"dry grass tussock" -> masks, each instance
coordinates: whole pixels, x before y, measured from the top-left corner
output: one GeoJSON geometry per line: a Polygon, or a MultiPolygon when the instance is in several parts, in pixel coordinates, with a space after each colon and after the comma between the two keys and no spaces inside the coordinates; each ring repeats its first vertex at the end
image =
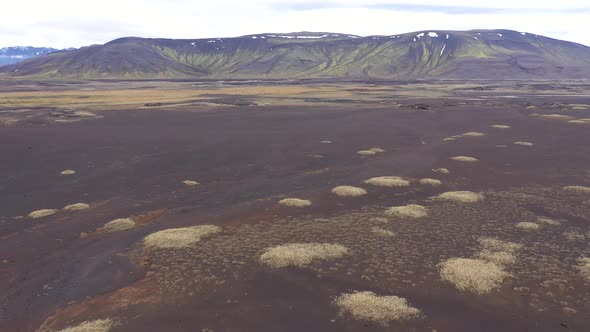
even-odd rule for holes
{"type": "Polygon", "coordinates": [[[391,207],[385,211],[386,215],[392,217],[416,219],[428,216],[428,210],[423,206],[415,204],[408,204],[410,205],[391,207]]]}
{"type": "Polygon", "coordinates": [[[409,305],[406,299],[395,296],[381,296],[369,291],[362,292],[344,293],[335,299],[335,304],[340,310],[342,314],[347,314],[358,320],[372,322],[385,325],[391,322],[407,321],[412,319],[419,318],[420,314],[420,310],[409,305]]]}
{"type": "Polygon", "coordinates": [[[87,209],[91,206],[89,204],[81,203],[74,203],[76,204],[71,204],[64,207],[63,210],[68,211],[77,211],[87,209]]]}
{"type": "Polygon", "coordinates": [[[476,158],[467,156],[457,156],[450,158],[455,161],[466,162],[476,162],[480,161],[476,158]]]}
{"type": "Polygon", "coordinates": [[[68,170],[64,170],[59,174],[64,175],[72,175],[76,173],[76,171],[75,170],[67,169],[68,170]]]}
{"type": "Polygon", "coordinates": [[[437,173],[446,174],[450,174],[450,171],[446,168],[439,168],[435,169],[432,169],[433,172],[437,173]]]}
{"type": "Polygon", "coordinates": [[[530,142],[518,141],[513,143],[514,145],[529,146],[533,146],[534,144],[530,142]]]}
{"type": "Polygon", "coordinates": [[[367,191],[361,188],[356,187],[352,186],[339,186],[332,189],[331,192],[339,196],[344,197],[357,197],[362,196],[367,194],[367,191]]]}
{"type": "Polygon", "coordinates": [[[260,257],[261,262],[274,268],[280,268],[289,266],[304,267],[315,261],[324,261],[337,259],[349,253],[346,247],[337,244],[319,243],[291,243],[293,244],[280,245],[273,247],[267,249],[260,257]]]}
{"type": "Polygon", "coordinates": [[[559,114],[544,114],[546,115],[541,115],[542,118],[551,119],[553,119],[568,120],[573,118],[570,116],[559,114]]]}
{"type": "Polygon", "coordinates": [[[457,258],[452,258],[443,262],[440,266],[440,272],[442,279],[452,284],[459,290],[472,292],[478,294],[486,294],[499,287],[503,280],[509,275],[498,264],[481,259],[457,258]]]}
{"type": "Polygon", "coordinates": [[[293,207],[307,207],[312,205],[311,201],[309,200],[300,199],[296,198],[286,198],[279,201],[279,204],[286,206],[293,207]]]}
{"type": "Polygon", "coordinates": [[[111,319],[100,319],[93,321],[87,321],[80,324],[80,325],[69,327],[57,332],[106,332],[110,331],[114,324],[111,319]]]}
{"type": "Polygon", "coordinates": [[[368,184],[380,187],[405,187],[410,185],[410,182],[400,177],[394,176],[382,176],[380,177],[375,177],[364,181],[365,184],[368,184]]]}
{"type": "Polygon", "coordinates": [[[538,217],[537,219],[537,223],[545,225],[555,226],[559,226],[560,224],[560,222],[550,218],[544,217],[538,217]]]}
{"type": "Polygon", "coordinates": [[[132,219],[128,218],[119,218],[106,223],[103,227],[105,231],[110,232],[123,231],[128,230],[136,226],[135,222],[132,219]]]}
{"type": "Polygon", "coordinates": [[[485,135],[484,133],[478,132],[468,132],[464,133],[460,136],[467,137],[480,137],[485,135]]]}
{"type": "Polygon", "coordinates": [[[469,191],[449,191],[451,192],[446,192],[434,197],[435,200],[450,201],[454,202],[469,203],[473,203],[478,202],[484,199],[484,196],[485,195],[469,191]]]}
{"type": "Polygon", "coordinates": [[[565,190],[579,193],[583,193],[590,194],[590,187],[586,186],[566,186],[561,189],[565,190]]]}
{"type": "Polygon", "coordinates": [[[539,224],[532,222],[520,222],[514,225],[517,226],[515,227],[525,230],[530,231],[537,230],[540,228],[539,224]]]}
{"type": "Polygon", "coordinates": [[[179,248],[188,247],[198,242],[203,238],[210,235],[218,233],[222,231],[221,227],[213,225],[201,225],[197,226],[168,229],[153,233],[144,238],[143,243],[146,247],[157,248],[179,248]]]}
{"type": "Polygon", "coordinates": [[[499,266],[505,266],[513,264],[516,262],[515,252],[516,252],[522,248],[522,245],[511,242],[501,240],[493,238],[484,237],[479,239],[482,250],[476,254],[477,257],[482,259],[496,264],[499,266]]]}
{"type": "Polygon", "coordinates": [[[371,230],[374,234],[385,237],[391,237],[395,236],[395,233],[389,230],[384,229],[380,227],[373,227],[371,230]]]}
{"type": "Polygon", "coordinates": [[[419,181],[420,184],[435,186],[438,186],[442,184],[443,183],[439,180],[430,178],[424,178],[419,181]]]}
{"type": "Polygon", "coordinates": [[[33,218],[34,219],[49,216],[54,214],[59,211],[55,209],[40,209],[42,210],[37,210],[30,213],[28,215],[29,218],[33,218]]]}
{"type": "Polygon", "coordinates": [[[590,257],[584,257],[579,260],[579,264],[577,267],[582,277],[589,281],[590,281],[590,257]]]}
{"type": "Polygon", "coordinates": [[[361,151],[357,151],[357,154],[365,156],[374,155],[378,154],[377,153],[373,151],[369,150],[359,150],[361,151]]]}
{"type": "Polygon", "coordinates": [[[490,126],[493,128],[500,129],[509,129],[512,127],[508,125],[503,125],[498,124],[490,126]]]}
{"type": "Polygon", "coordinates": [[[200,183],[196,181],[190,180],[185,180],[181,182],[187,186],[195,186],[200,185],[200,183]]]}

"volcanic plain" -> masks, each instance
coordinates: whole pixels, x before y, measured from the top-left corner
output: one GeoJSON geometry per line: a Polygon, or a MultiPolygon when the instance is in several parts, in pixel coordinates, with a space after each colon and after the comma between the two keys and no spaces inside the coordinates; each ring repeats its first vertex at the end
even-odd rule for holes
{"type": "Polygon", "coordinates": [[[590,85],[588,81],[344,81],[340,80],[132,81],[46,81],[2,80],[0,88],[0,331],[499,331],[590,331],[590,85]]]}

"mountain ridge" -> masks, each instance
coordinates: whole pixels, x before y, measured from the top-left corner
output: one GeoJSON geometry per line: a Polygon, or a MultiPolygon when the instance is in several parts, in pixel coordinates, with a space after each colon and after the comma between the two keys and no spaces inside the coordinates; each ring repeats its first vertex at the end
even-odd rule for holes
{"type": "Polygon", "coordinates": [[[436,78],[467,79],[590,78],[590,47],[579,44],[528,33],[509,30],[477,30],[468,31],[426,30],[394,35],[359,36],[350,34],[323,32],[263,33],[230,38],[175,39],[127,37],[116,39],[102,45],[94,45],[71,51],[55,53],[8,66],[0,67],[0,73],[9,77],[105,79],[194,78],[253,78],[275,79],[292,78],[403,79],[436,78]]]}

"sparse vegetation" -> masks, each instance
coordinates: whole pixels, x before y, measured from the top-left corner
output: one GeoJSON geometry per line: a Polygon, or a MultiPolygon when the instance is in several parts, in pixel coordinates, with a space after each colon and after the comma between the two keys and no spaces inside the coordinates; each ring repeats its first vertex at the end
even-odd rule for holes
{"type": "Polygon", "coordinates": [[[391,237],[395,236],[395,233],[389,230],[379,227],[374,227],[370,230],[375,234],[385,237],[391,237]]]}
{"type": "Polygon", "coordinates": [[[379,177],[375,177],[364,181],[364,183],[380,187],[402,187],[409,186],[410,182],[400,177],[394,176],[383,176],[379,177]]]}
{"type": "Polygon", "coordinates": [[[580,273],[584,279],[585,278],[588,281],[590,281],[590,258],[588,257],[584,257],[579,260],[579,264],[577,267],[580,272],[580,273]]]}
{"type": "Polygon", "coordinates": [[[279,201],[279,204],[290,207],[307,207],[312,205],[311,201],[309,200],[300,199],[296,198],[286,198],[279,201]]]}
{"type": "Polygon", "coordinates": [[[532,222],[520,222],[515,225],[518,228],[530,231],[537,230],[541,227],[536,223],[532,222]]]}
{"type": "Polygon", "coordinates": [[[352,186],[339,186],[334,188],[330,191],[335,194],[342,197],[357,197],[362,196],[367,194],[367,191],[361,188],[356,187],[352,186]]]}
{"type": "Polygon", "coordinates": [[[114,324],[111,319],[98,319],[100,320],[88,321],[84,322],[76,326],[69,327],[57,332],[106,332],[110,331],[114,324]]]}
{"type": "Polygon", "coordinates": [[[455,202],[470,203],[474,203],[480,201],[484,199],[484,195],[482,194],[469,191],[451,191],[449,192],[445,192],[433,198],[436,200],[451,201],[455,202]]]}
{"type": "Polygon", "coordinates": [[[200,185],[200,183],[196,181],[190,180],[183,180],[185,181],[181,181],[187,186],[196,186],[200,185]]]}
{"type": "Polygon", "coordinates": [[[267,249],[260,257],[261,262],[274,268],[280,268],[289,266],[304,267],[310,264],[314,261],[321,261],[337,259],[347,254],[349,250],[345,247],[337,244],[319,243],[294,243],[290,244],[280,245],[267,249]]]}
{"type": "Polygon", "coordinates": [[[68,211],[77,211],[87,209],[91,206],[89,204],[81,203],[76,203],[74,204],[68,205],[63,208],[63,210],[68,211]]]}
{"type": "Polygon", "coordinates": [[[484,133],[478,132],[468,132],[464,133],[460,136],[467,137],[480,137],[485,135],[484,133]]]}
{"type": "Polygon", "coordinates": [[[386,215],[391,217],[415,219],[425,217],[428,215],[427,209],[423,206],[415,204],[408,204],[410,205],[391,207],[385,211],[386,215]]]}
{"type": "Polygon", "coordinates": [[[430,178],[424,178],[419,181],[420,184],[435,186],[438,186],[442,184],[443,183],[439,180],[430,178]]]}
{"type": "Polygon", "coordinates": [[[37,210],[32,212],[28,214],[28,217],[31,218],[35,219],[44,217],[49,216],[54,214],[59,211],[55,209],[40,209],[42,210],[37,210]]]}
{"type": "Polygon", "coordinates": [[[450,158],[455,161],[466,162],[476,162],[480,161],[476,158],[467,156],[457,156],[450,158]]]}
{"type": "Polygon", "coordinates": [[[564,190],[579,193],[590,194],[590,187],[586,186],[581,186],[575,185],[573,186],[567,186],[563,187],[564,190]]]}
{"type": "Polygon", "coordinates": [[[534,144],[530,142],[518,141],[513,143],[514,145],[529,146],[533,146],[534,144]]]}
{"type": "Polygon", "coordinates": [[[221,232],[222,230],[219,226],[211,225],[200,225],[198,226],[168,229],[153,233],[145,237],[143,241],[144,246],[152,248],[179,248],[188,247],[198,242],[204,237],[221,232]]]}
{"type": "Polygon", "coordinates": [[[439,168],[431,170],[436,173],[446,174],[450,174],[450,171],[446,168],[439,168]]]}
{"type": "Polygon", "coordinates": [[[560,224],[560,222],[550,218],[544,217],[538,217],[537,219],[537,223],[547,225],[555,226],[559,226],[560,224]]]}
{"type": "Polygon", "coordinates": [[[381,296],[369,291],[360,292],[345,293],[336,298],[335,303],[340,309],[342,314],[348,314],[353,318],[358,320],[372,322],[384,325],[393,322],[405,321],[418,318],[420,315],[420,310],[409,305],[406,299],[395,296],[381,296]]]}
{"type": "Polygon", "coordinates": [[[452,284],[459,290],[472,292],[478,294],[486,294],[499,287],[503,281],[508,275],[498,264],[481,259],[457,258],[452,258],[443,262],[440,267],[440,272],[442,279],[452,284]]]}
{"type": "Polygon", "coordinates": [[[119,218],[106,223],[103,227],[105,231],[110,232],[124,231],[133,228],[136,224],[132,219],[128,218],[119,218]]]}

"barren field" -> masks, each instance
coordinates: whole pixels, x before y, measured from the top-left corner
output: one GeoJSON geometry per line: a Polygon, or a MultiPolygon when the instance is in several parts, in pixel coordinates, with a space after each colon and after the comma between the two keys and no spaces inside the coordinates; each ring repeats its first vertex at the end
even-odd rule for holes
{"type": "Polygon", "coordinates": [[[440,331],[590,331],[590,83],[586,82],[488,82],[190,81],[146,81],[32,82],[0,80],[0,331],[440,331]]]}

